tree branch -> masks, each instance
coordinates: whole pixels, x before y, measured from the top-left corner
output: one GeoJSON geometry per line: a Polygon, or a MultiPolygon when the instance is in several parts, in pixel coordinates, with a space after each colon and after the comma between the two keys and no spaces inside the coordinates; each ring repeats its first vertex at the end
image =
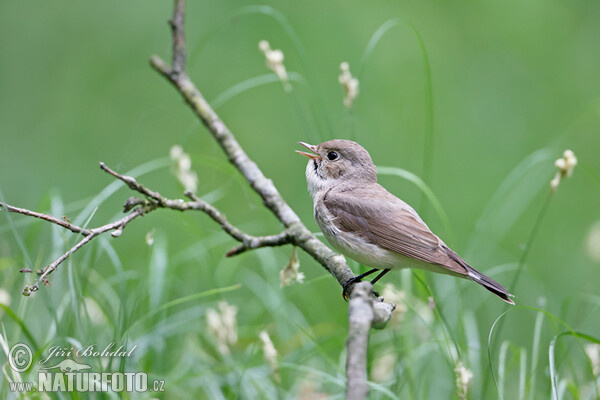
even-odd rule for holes
{"type": "Polygon", "coordinates": [[[251,249],[256,249],[262,247],[271,247],[284,245],[292,243],[292,238],[289,231],[285,230],[279,234],[268,236],[260,236],[260,237],[249,235],[240,230],[227,221],[226,217],[215,207],[197,197],[193,192],[186,192],[185,195],[193,201],[186,201],[179,199],[174,200],[169,199],[137,182],[135,178],[117,173],[102,162],[100,164],[101,169],[128,185],[130,189],[138,192],[150,198],[156,202],[156,206],[160,208],[166,208],[180,211],[195,210],[203,212],[220,225],[223,230],[236,240],[243,244],[227,252],[227,256],[233,256],[244,252],[251,249]]]}
{"type": "Polygon", "coordinates": [[[367,352],[369,331],[374,319],[372,289],[372,285],[368,282],[361,282],[356,284],[350,296],[349,307],[349,331],[346,346],[346,370],[347,380],[346,385],[347,391],[346,400],[353,400],[366,399],[369,390],[367,382],[367,352]]]}
{"type": "Polygon", "coordinates": [[[172,18],[169,22],[172,31],[173,47],[173,54],[172,59],[173,71],[178,74],[185,70],[186,56],[186,46],[183,25],[184,27],[185,5],[185,0],[176,0],[175,3],[174,10],[172,18]]]}
{"type": "Polygon", "coordinates": [[[156,209],[156,206],[151,204],[137,208],[124,217],[118,220],[100,227],[89,230],[89,234],[55,261],[50,264],[39,271],[38,272],[39,277],[32,286],[26,286],[23,291],[24,296],[28,296],[33,292],[39,290],[39,283],[48,284],[47,276],[53,272],[72,254],[101,234],[110,231],[114,231],[112,234],[113,237],[118,237],[127,224],[134,219],[145,214],[146,213],[156,209]]]}
{"type": "Polygon", "coordinates": [[[7,211],[14,213],[30,216],[50,222],[60,226],[71,231],[75,233],[79,233],[85,236],[89,235],[91,231],[82,228],[64,220],[59,219],[49,215],[40,213],[26,209],[15,207],[5,203],[0,202],[0,208],[3,208],[7,211]]]}

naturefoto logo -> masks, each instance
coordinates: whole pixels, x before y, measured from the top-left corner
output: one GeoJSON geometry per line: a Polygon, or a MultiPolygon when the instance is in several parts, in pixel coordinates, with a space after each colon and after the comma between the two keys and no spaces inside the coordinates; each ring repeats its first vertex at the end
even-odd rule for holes
{"type": "Polygon", "coordinates": [[[48,370],[59,368],[63,372],[76,372],[88,369],[91,369],[91,366],[84,364],[80,364],[74,361],[69,359],[65,359],[56,365],[49,367],[41,368],[39,369],[48,370]]]}
{"type": "Polygon", "coordinates": [[[23,343],[19,343],[10,348],[9,363],[12,369],[18,373],[28,373],[27,377],[32,378],[31,369],[37,369],[37,383],[32,381],[27,382],[21,381],[10,382],[10,391],[19,393],[38,392],[75,392],[160,392],[164,391],[164,380],[154,380],[149,382],[146,372],[95,372],[90,364],[98,365],[93,362],[89,364],[76,361],[72,358],[100,357],[104,358],[119,357],[130,357],[135,347],[128,351],[122,346],[116,348],[115,343],[111,343],[102,350],[98,350],[96,345],[87,346],[77,349],[57,346],[51,347],[48,351],[48,355],[32,368],[32,352],[30,347],[23,343]],[[57,359],[61,357],[66,357],[61,362],[49,363],[50,358],[57,359]]]}

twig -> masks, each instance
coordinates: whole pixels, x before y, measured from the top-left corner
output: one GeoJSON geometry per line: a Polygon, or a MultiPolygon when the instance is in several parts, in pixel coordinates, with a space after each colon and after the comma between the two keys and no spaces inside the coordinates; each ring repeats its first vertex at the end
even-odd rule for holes
{"type": "Polygon", "coordinates": [[[256,249],[262,247],[271,247],[284,245],[292,243],[292,239],[289,234],[289,230],[285,230],[279,234],[268,236],[253,236],[245,233],[227,221],[226,216],[213,206],[197,197],[194,193],[190,192],[184,194],[193,201],[186,201],[179,199],[169,199],[137,182],[135,178],[117,173],[102,162],[100,164],[101,169],[127,184],[131,189],[151,198],[155,202],[157,207],[181,211],[195,210],[203,212],[220,225],[223,230],[236,240],[243,244],[229,251],[226,256],[233,256],[244,252],[251,249],[256,249]]]}
{"type": "Polygon", "coordinates": [[[42,282],[46,284],[48,283],[47,279],[48,275],[55,271],[58,267],[61,264],[72,254],[101,234],[110,231],[114,231],[112,236],[119,236],[121,232],[130,221],[155,209],[156,205],[147,205],[147,206],[137,208],[126,216],[118,220],[100,227],[92,229],[90,229],[88,235],[86,236],[69,250],[56,260],[39,271],[38,274],[40,275],[32,286],[26,286],[23,291],[24,295],[28,296],[33,292],[39,290],[39,283],[42,282]]]}
{"type": "Polygon", "coordinates": [[[169,22],[172,31],[173,45],[173,54],[172,58],[173,72],[179,74],[185,70],[186,58],[186,46],[183,25],[184,27],[185,5],[185,0],[175,0],[174,12],[172,18],[169,22]]]}
{"type": "Polygon", "coordinates": [[[226,256],[229,257],[235,256],[244,253],[244,252],[262,247],[273,247],[280,246],[291,243],[291,238],[287,230],[281,233],[276,235],[257,237],[253,237],[245,234],[241,245],[235,247],[226,253],[226,256]]]}
{"type": "Polygon", "coordinates": [[[82,234],[83,236],[87,236],[90,234],[90,230],[82,228],[65,221],[46,214],[41,213],[17,207],[12,206],[8,204],[0,202],[0,208],[3,208],[7,211],[24,215],[30,216],[50,222],[60,226],[73,232],[82,234]]]}
{"type": "Polygon", "coordinates": [[[127,184],[129,188],[151,198],[156,201],[161,205],[166,199],[158,193],[151,190],[138,183],[133,177],[128,176],[119,174],[107,166],[102,162],[100,162],[100,168],[111,175],[127,184]]]}

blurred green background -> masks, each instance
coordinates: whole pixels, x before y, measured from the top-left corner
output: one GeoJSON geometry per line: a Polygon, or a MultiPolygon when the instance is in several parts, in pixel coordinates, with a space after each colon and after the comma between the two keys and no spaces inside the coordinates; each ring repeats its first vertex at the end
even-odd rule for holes
{"type": "MultiPolygon", "coordinates": [[[[414,206],[435,232],[476,268],[508,286],[521,269],[522,273],[513,289],[518,304],[501,319],[488,348],[488,336],[493,323],[507,307],[495,297],[471,283],[421,272],[389,273],[387,292],[403,300],[391,326],[370,336],[371,398],[461,398],[454,369],[460,362],[474,373],[466,398],[550,398],[552,389],[550,375],[555,374],[559,398],[598,398],[592,366],[584,351],[599,351],[586,341],[564,336],[555,342],[556,361],[547,360],[554,336],[570,329],[600,338],[599,200],[600,186],[600,3],[593,1],[537,1],[455,2],[264,1],[259,8],[242,1],[192,1],[187,10],[188,73],[241,143],[311,230],[317,231],[304,178],[305,159],[293,154],[297,141],[319,142],[334,138],[351,138],[365,146],[378,166],[400,168],[421,177],[441,203],[442,215],[415,184],[401,177],[382,173],[379,182],[414,206]],[[264,38],[282,52],[295,89],[287,94],[266,65],[257,43],[264,38]],[[573,174],[549,200],[549,182],[555,172],[554,161],[569,147],[580,160],[573,174]],[[360,93],[351,111],[342,104],[344,93],[337,80],[343,60],[360,80],[360,93]]],[[[143,371],[166,382],[166,398],[343,398],[347,308],[336,282],[314,260],[298,252],[305,283],[279,288],[279,272],[289,260],[292,248],[263,249],[228,259],[223,254],[236,244],[205,215],[157,211],[131,224],[117,240],[107,234],[68,259],[35,296],[24,298],[20,293],[32,277],[19,273],[19,267],[39,268],[53,261],[77,241],[75,236],[21,215],[0,214],[1,319],[3,340],[10,345],[24,340],[42,354],[51,345],[126,343],[138,346],[129,360],[88,360],[96,370],[143,371]],[[237,307],[237,341],[221,352],[206,321],[222,301],[237,307]],[[278,351],[278,373],[265,361],[258,334],[266,329],[278,351]]],[[[171,2],[146,1],[58,2],[0,1],[0,201],[84,222],[96,227],[117,218],[129,191],[98,169],[99,160],[170,197],[181,197],[183,190],[173,175],[168,155],[172,145],[183,145],[199,178],[199,192],[249,234],[277,234],[282,226],[265,210],[173,88],[147,65],[151,53],[169,59],[171,2]]],[[[17,379],[2,352],[1,396],[12,398],[6,382],[17,379]]]]}

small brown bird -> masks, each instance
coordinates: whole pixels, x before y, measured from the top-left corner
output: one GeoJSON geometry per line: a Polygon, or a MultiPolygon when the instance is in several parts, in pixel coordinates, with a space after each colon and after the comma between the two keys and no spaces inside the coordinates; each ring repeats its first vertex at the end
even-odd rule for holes
{"type": "Polygon", "coordinates": [[[314,217],[325,237],[333,247],[343,254],[373,269],[346,283],[344,290],[351,284],[378,270],[384,270],[371,282],[374,283],[392,269],[412,267],[472,280],[514,306],[511,294],[501,285],[470,266],[429,229],[413,208],[377,183],[376,168],[368,152],[356,142],[345,140],[331,140],[316,146],[298,142],[313,153],[297,152],[310,158],[306,170],[307,187],[314,201],[314,217]]]}

